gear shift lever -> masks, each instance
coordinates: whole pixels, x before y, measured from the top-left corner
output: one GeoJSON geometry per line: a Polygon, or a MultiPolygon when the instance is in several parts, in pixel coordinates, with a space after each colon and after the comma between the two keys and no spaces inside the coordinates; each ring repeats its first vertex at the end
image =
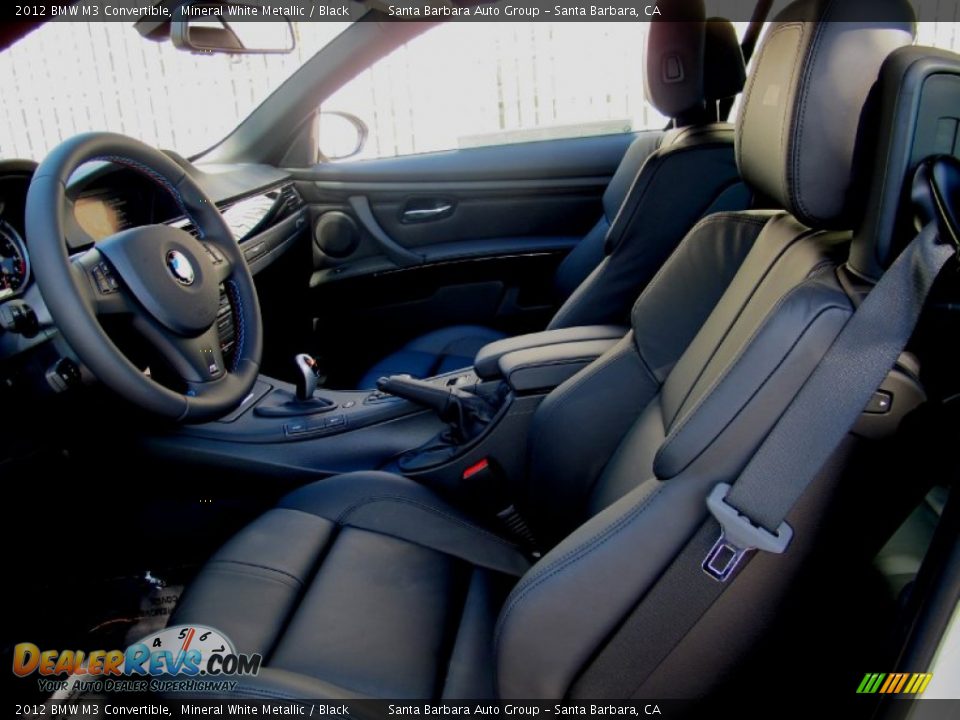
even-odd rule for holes
{"type": "Polygon", "coordinates": [[[291,417],[311,415],[329,411],[337,407],[336,403],[322,397],[316,397],[315,393],[321,376],[320,368],[316,360],[308,354],[299,354],[294,358],[297,369],[295,394],[284,388],[277,388],[258,404],[254,411],[256,415],[267,417],[291,417]]]}
{"type": "Polygon", "coordinates": [[[305,402],[312,399],[317,388],[319,376],[319,368],[315,359],[310,354],[302,353],[295,356],[295,361],[299,372],[296,381],[296,392],[297,400],[301,402],[305,402]]]}

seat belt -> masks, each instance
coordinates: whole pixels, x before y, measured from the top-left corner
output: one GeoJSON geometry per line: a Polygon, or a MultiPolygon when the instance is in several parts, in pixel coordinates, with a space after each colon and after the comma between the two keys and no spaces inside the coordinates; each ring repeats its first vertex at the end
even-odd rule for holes
{"type": "MultiPolygon", "coordinates": [[[[786,550],[794,533],[784,519],[857,421],[911,337],[939,271],[960,249],[958,234],[951,225],[935,185],[931,184],[939,220],[931,221],[904,250],[856,310],[733,485],[718,483],[706,501],[711,515],[623,623],[616,634],[572,687],[573,696],[631,698],[722,594],[758,550],[779,554],[786,550]]],[[[951,168],[960,174],[960,162],[951,168]]]]}

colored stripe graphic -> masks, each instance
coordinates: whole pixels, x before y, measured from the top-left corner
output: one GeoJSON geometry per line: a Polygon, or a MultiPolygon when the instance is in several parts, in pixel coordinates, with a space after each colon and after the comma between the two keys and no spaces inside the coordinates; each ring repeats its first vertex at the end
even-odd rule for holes
{"type": "Polygon", "coordinates": [[[919,694],[924,691],[932,678],[932,673],[866,673],[856,690],[856,694],[919,694]]]}

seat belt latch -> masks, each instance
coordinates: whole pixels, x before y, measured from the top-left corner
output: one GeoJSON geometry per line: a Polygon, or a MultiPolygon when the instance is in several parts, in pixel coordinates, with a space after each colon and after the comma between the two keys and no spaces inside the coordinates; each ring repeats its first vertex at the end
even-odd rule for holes
{"type": "Polygon", "coordinates": [[[751,520],[726,502],[726,497],[732,488],[729,484],[721,483],[714,488],[706,501],[709,510],[721,527],[720,536],[707,555],[702,564],[702,568],[705,573],[718,582],[726,582],[734,573],[744,558],[755,549],[776,554],[782,554],[788,546],[793,536],[793,529],[785,522],[781,523],[775,534],[754,524],[751,520]]]}

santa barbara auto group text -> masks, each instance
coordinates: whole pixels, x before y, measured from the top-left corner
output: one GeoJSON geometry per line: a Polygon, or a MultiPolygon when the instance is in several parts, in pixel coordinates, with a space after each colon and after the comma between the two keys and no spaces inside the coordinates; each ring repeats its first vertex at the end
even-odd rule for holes
{"type": "Polygon", "coordinates": [[[519,705],[515,704],[495,705],[403,705],[389,704],[388,715],[473,715],[488,716],[495,715],[518,716],[538,716],[545,713],[551,713],[555,715],[597,715],[660,716],[662,712],[658,705],[651,703],[642,705],[625,703],[621,705],[611,704],[604,705],[582,703],[556,704],[552,709],[538,705],[519,705]]]}

